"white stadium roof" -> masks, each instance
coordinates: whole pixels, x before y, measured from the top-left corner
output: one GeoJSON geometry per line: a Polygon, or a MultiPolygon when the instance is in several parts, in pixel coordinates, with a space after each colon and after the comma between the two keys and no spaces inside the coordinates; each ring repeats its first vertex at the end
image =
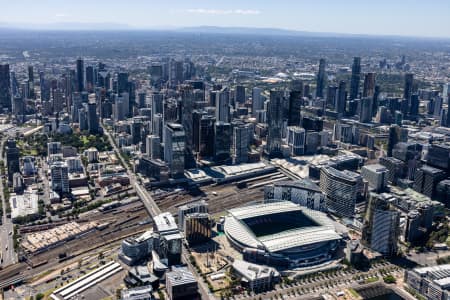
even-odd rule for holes
{"type": "Polygon", "coordinates": [[[321,212],[312,210],[288,201],[274,202],[255,204],[229,210],[229,214],[225,219],[225,232],[235,240],[241,244],[253,248],[264,248],[270,252],[274,252],[286,250],[291,248],[305,246],[318,243],[341,239],[341,236],[336,232],[333,224],[326,214],[321,212]],[[260,237],[256,237],[252,231],[242,220],[261,216],[294,211],[298,211],[318,223],[318,226],[301,227],[296,229],[288,230],[274,234],[260,237]]]}

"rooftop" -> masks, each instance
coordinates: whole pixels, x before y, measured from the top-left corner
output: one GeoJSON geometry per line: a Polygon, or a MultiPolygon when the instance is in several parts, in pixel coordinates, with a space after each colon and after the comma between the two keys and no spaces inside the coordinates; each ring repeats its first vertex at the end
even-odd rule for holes
{"type": "Polygon", "coordinates": [[[167,273],[166,274],[166,281],[171,283],[171,286],[175,286],[180,285],[195,283],[197,282],[197,280],[192,273],[187,267],[172,267],[172,271],[167,273]]]}
{"type": "Polygon", "coordinates": [[[341,236],[336,232],[333,224],[326,214],[303,207],[289,201],[276,201],[278,202],[261,203],[253,204],[229,210],[229,214],[225,220],[225,230],[229,236],[231,236],[242,244],[255,248],[264,248],[271,252],[281,251],[295,247],[305,246],[316,243],[341,239],[341,236]],[[246,224],[245,219],[275,215],[285,213],[295,213],[296,211],[299,215],[314,221],[314,224],[307,224],[304,226],[298,226],[294,228],[279,227],[279,232],[272,232],[268,235],[258,236],[250,226],[246,224]]]}
{"type": "Polygon", "coordinates": [[[30,191],[26,191],[23,195],[13,195],[9,198],[11,209],[11,218],[14,219],[18,217],[30,215],[38,213],[38,195],[30,191]]]}
{"type": "Polygon", "coordinates": [[[271,277],[275,276],[276,277],[280,276],[280,275],[276,269],[267,266],[254,264],[241,260],[235,260],[233,263],[233,268],[248,280],[254,280],[258,278],[259,279],[267,277],[271,277]]]}

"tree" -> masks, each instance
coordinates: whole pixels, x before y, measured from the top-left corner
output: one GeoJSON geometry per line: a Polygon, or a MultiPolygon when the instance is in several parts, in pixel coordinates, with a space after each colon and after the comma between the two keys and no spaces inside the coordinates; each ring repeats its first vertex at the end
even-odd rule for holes
{"type": "Polygon", "coordinates": [[[383,280],[384,282],[389,284],[396,283],[396,278],[392,275],[390,274],[388,275],[384,277],[383,276],[383,280]]]}
{"type": "Polygon", "coordinates": [[[42,293],[38,293],[35,297],[36,300],[40,300],[44,299],[44,295],[42,293]]]}

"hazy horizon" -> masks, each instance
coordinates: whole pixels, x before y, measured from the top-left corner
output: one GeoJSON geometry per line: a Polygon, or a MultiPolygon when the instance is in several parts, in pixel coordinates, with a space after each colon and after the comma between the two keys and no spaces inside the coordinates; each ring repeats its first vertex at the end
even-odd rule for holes
{"type": "Polygon", "coordinates": [[[305,0],[293,2],[288,0],[270,1],[261,1],[251,0],[243,1],[231,0],[226,2],[213,0],[184,1],[180,0],[170,0],[165,2],[132,0],[126,2],[113,0],[99,0],[94,2],[85,0],[73,1],[63,1],[51,0],[45,1],[19,0],[14,2],[10,1],[2,4],[3,13],[0,17],[0,27],[27,29],[51,29],[60,30],[66,28],[50,28],[56,25],[67,25],[70,30],[94,30],[97,25],[102,30],[128,29],[133,30],[168,30],[189,27],[225,27],[268,28],[318,33],[419,37],[450,38],[450,2],[443,0],[420,1],[416,0],[402,0],[394,1],[380,0],[375,3],[355,0],[336,1],[326,0],[305,0]]]}

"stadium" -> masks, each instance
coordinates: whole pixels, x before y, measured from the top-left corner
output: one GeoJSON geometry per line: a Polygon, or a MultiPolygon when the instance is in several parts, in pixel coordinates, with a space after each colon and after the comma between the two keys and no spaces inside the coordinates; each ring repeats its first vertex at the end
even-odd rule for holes
{"type": "Polygon", "coordinates": [[[230,243],[242,253],[245,260],[253,262],[288,268],[310,267],[328,262],[333,256],[342,237],[336,231],[332,222],[325,213],[312,210],[288,201],[272,201],[252,203],[246,206],[232,209],[228,211],[229,215],[225,217],[224,232],[230,243]]]}

